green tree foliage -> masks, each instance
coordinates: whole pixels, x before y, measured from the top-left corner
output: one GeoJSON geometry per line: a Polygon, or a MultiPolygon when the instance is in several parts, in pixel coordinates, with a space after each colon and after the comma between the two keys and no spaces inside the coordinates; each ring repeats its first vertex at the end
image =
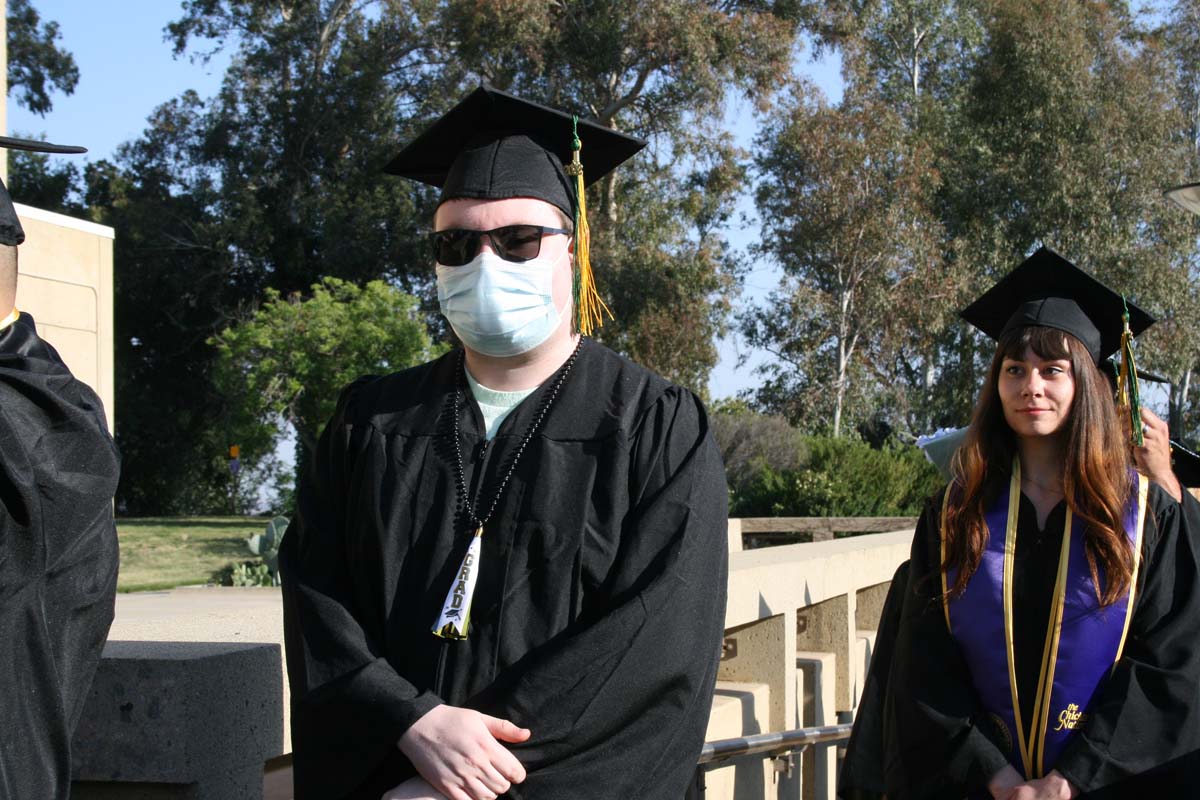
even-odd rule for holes
{"type": "Polygon", "coordinates": [[[914,516],[919,514],[923,502],[944,484],[936,470],[916,447],[906,446],[875,448],[853,437],[808,436],[803,438],[807,456],[799,467],[781,469],[767,465],[731,493],[731,517],[786,516],[914,516]]]}
{"type": "Polygon", "coordinates": [[[248,306],[258,294],[258,280],[245,274],[215,211],[219,192],[211,179],[201,172],[182,168],[197,142],[189,125],[202,101],[193,92],[157,108],[143,137],[118,149],[115,163],[100,161],[85,170],[85,201],[90,217],[117,230],[114,245],[114,327],[117,439],[123,453],[122,478],[117,500],[121,512],[130,515],[227,512],[227,438],[220,397],[212,385],[210,337],[230,324],[237,309],[248,306]]]}
{"type": "Polygon", "coordinates": [[[855,436],[808,436],[780,416],[755,412],[744,400],[719,401],[710,408],[711,427],[725,463],[732,517],[793,516],[905,516],[918,514],[922,502],[944,483],[919,449],[890,439],[873,445],[855,436]]]}
{"type": "Polygon", "coordinates": [[[167,28],[177,54],[185,54],[192,40],[213,41],[235,53],[217,96],[193,106],[165,136],[190,145],[179,153],[182,164],[220,188],[212,209],[244,275],[259,291],[271,287],[286,293],[307,287],[326,274],[360,282],[382,277],[393,280],[410,290],[428,287],[432,272],[420,234],[431,215],[431,192],[379,173],[404,139],[432,114],[431,98],[444,96],[450,88],[430,62],[438,58],[434,37],[433,3],[293,2],[191,0],[183,4],[183,16],[167,28]]]}
{"type": "Polygon", "coordinates": [[[793,427],[782,416],[754,413],[745,403],[738,401],[721,401],[710,407],[710,419],[713,433],[721,453],[731,494],[736,497],[759,479],[759,475],[768,469],[776,472],[796,469],[807,460],[808,452],[801,432],[793,427]]]}
{"type": "Polygon", "coordinates": [[[229,416],[231,433],[242,446],[243,458],[252,462],[273,450],[285,424],[295,430],[303,460],[314,452],[321,429],[332,414],[341,389],[362,375],[386,374],[432,359],[445,348],[432,343],[414,298],[381,281],[371,281],[362,288],[330,276],[314,286],[308,300],[294,294],[286,298],[269,288],[264,303],[251,316],[227,328],[211,340],[218,353],[213,379],[229,416]]]}
{"type": "Polygon", "coordinates": [[[60,34],[58,23],[54,21],[42,22],[41,17],[30,0],[8,0],[6,17],[7,29],[7,78],[9,96],[16,92],[17,101],[32,112],[43,116],[54,106],[50,94],[56,90],[68,95],[72,94],[79,79],[79,71],[72,54],[59,46],[60,34]]]}
{"type": "MultiPolygon", "coordinates": [[[[48,154],[15,150],[8,150],[9,176],[7,187],[11,196],[18,202],[45,210],[81,217],[85,212],[77,193],[83,172],[76,163],[67,159],[52,159],[48,154]]],[[[17,137],[36,138],[28,134],[13,133],[17,137]]]]}

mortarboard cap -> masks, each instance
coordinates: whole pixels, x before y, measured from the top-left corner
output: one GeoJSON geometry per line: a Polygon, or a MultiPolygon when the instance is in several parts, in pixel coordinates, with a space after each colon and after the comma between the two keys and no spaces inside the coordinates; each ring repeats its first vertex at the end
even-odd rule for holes
{"type": "Polygon", "coordinates": [[[968,427],[941,429],[934,433],[918,437],[916,444],[923,452],[928,461],[934,465],[943,479],[948,480],[952,478],[951,464],[954,455],[965,440],[968,432],[968,427]]]}
{"type": "Polygon", "coordinates": [[[1061,330],[1081,340],[1098,365],[1119,349],[1123,327],[1123,312],[1128,306],[1130,331],[1135,337],[1155,322],[1154,318],[1087,273],[1048,248],[1042,247],[961,312],[961,317],[993,339],[998,339],[1013,329],[1030,326],[1044,326],[1061,330]]]}
{"type": "MultiPolygon", "coordinates": [[[[443,189],[439,203],[456,198],[502,199],[514,197],[532,197],[551,203],[573,218],[575,211],[574,181],[567,177],[563,166],[572,162],[574,120],[573,116],[481,84],[409,144],[383,170],[443,189]]],[[[577,123],[583,172],[589,185],[602,177],[646,146],[644,141],[581,119],[577,123]]]]}
{"type": "Polygon", "coordinates": [[[1171,438],[1170,443],[1172,466],[1172,470],[1177,478],[1184,487],[1189,488],[1200,487],[1200,455],[1171,438]]]}
{"type": "MultiPolygon", "coordinates": [[[[15,246],[19,245],[24,241],[25,235],[13,205],[13,201],[4,183],[0,180],[0,245],[15,246]]],[[[0,136],[0,148],[55,154],[77,154],[87,152],[86,148],[68,145],[60,145],[38,141],[4,136],[0,136]]]]}

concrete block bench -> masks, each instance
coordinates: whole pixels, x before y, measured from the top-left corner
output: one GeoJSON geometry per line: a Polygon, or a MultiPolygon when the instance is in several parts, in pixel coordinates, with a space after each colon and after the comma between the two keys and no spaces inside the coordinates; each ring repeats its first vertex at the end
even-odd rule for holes
{"type": "Polygon", "coordinates": [[[282,714],[283,682],[278,644],[137,641],[133,642],[108,641],[73,742],[72,799],[82,800],[262,800],[264,762],[280,753],[283,745],[282,714]]]}

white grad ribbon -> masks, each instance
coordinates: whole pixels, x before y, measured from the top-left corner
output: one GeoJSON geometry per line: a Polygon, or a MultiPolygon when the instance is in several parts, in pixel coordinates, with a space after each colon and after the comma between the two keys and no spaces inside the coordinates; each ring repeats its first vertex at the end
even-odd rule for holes
{"type": "Polygon", "coordinates": [[[481,539],[484,531],[482,526],[477,529],[449,591],[439,618],[432,631],[435,636],[448,639],[461,640],[466,639],[471,605],[481,558],[481,539]]]}

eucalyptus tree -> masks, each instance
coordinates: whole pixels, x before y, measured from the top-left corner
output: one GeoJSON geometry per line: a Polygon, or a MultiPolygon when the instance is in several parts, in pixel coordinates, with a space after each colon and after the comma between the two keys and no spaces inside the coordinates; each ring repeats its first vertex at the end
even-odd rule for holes
{"type": "Polygon", "coordinates": [[[758,142],[760,181],[756,194],[764,232],[760,253],[777,261],[785,275],[780,287],[745,319],[744,331],[751,342],[777,357],[764,368],[769,378],[758,399],[808,427],[841,436],[847,403],[853,405],[859,419],[868,414],[877,391],[866,356],[878,347],[897,300],[896,287],[908,279],[906,253],[918,250],[923,230],[910,226],[910,220],[922,213],[911,204],[923,196],[929,169],[923,150],[904,150],[901,118],[880,102],[855,105],[849,99],[833,108],[811,92],[802,101],[783,107],[758,142]]]}

